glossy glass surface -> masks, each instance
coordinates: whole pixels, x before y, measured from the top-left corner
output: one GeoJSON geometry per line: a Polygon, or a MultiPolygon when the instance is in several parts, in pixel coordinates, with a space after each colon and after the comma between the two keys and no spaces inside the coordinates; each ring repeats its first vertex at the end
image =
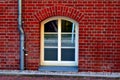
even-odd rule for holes
{"type": "Polygon", "coordinates": [[[58,32],[58,21],[56,20],[52,20],[54,21],[47,22],[44,26],[44,32],[58,32]]]}
{"type": "Polygon", "coordinates": [[[75,49],[63,49],[62,47],[61,52],[61,60],[64,61],[75,61],[75,49]]]}
{"type": "Polygon", "coordinates": [[[57,48],[45,48],[44,51],[44,60],[47,61],[57,61],[58,57],[57,59],[58,53],[58,52],[57,48]]]}
{"type": "Polygon", "coordinates": [[[58,45],[58,35],[56,34],[45,34],[44,37],[44,44],[46,48],[47,46],[50,47],[57,47],[58,45]]]}

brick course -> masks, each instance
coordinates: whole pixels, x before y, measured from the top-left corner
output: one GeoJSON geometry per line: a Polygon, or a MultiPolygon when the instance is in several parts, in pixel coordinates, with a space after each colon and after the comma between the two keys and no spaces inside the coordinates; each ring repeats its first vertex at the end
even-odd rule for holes
{"type": "MultiPolygon", "coordinates": [[[[22,0],[22,8],[23,8],[22,12],[23,22],[23,26],[25,33],[25,47],[27,51],[28,55],[25,60],[25,66],[27,70],[37,70],[39,66],[40,62],[40,22],[50,17],[57,16],[64,16],[69,17],[75,20],[79,23],[79,71],[83,71],[102,72],[120,72],[120,42],[120,1],[118,0],[22,0]]],[[[17,0],[6,0],[0,2],[0,69],[19,69],[19,33],[17,27],[17,20],[18,14],[17,16],[18,11],[17,6],[17,0]]]]}

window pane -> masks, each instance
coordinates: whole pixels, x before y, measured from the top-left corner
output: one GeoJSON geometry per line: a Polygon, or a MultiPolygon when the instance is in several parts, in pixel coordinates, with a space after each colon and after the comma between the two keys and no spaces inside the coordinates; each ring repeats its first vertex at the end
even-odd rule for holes
{"type": "Polygon", "coordinates": [[[64,20],[62,20],[62,26],[61,24],[62,30],[62,32],[73,32],[71,31],[75,32],[76,31],[71,29],[75,29],[72,27],[74,26],[72,22],[64,20]]]}
{"type": "Polygon", "coordinates": [[[61,37],[62,41],[61,40],[62,47],[75,47],[75,34],[62,34],[62,39],[61,37]]]}
{"type": "Polygon", "coordinates": [[[75,61],[75,49],[62,49],[61,53],[62,51],[61,56],[61,60],[64,61],[75,61]]]}
{"type": "Polygon", "coordinates": [[[44,37],[44,45],[47,46],[56,47],[58,44],[58,35],[56,34],[45,34],[44,37]]]}
{"type": "Polygon", "coordinates": [[[53,20],[53,21],[48,22],[44,25],[45,29],[44,27],[44,32],[58,32],[58,25],[57,20],[53,20]]]}
{"type": "Polygon", "coordinates": [[[57,55],[58,57],[57,51],[58,53],[57,48],[45,48],[44,51],[44,60],[48,60],[51,61],[49,60],[53,61],[57,61],[57,55]]]}

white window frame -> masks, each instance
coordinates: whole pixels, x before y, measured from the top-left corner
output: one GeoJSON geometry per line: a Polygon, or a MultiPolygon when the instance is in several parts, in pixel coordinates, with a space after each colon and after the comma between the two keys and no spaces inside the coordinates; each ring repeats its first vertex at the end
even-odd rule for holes
{"type": "MultiPolygon", "coordinates": [[[[40,30],[41,34],[40,32],[41,41],[40,39],[41,42],[40,47],[40,65],[43,66],[78,66],[78,55],[79,57],[78,52],[78,45],[79,47],[78,43],[79,45],[78,40],[78,35],[79,37],[78,33],[79,31],[78,27],[78,23],[74,20],[70,18],[61,16],[55,16],[57,17],[52,17],[45,20],[41,22],[41,26],[40,30]],[[58,49],[58,53],[59,57],[58,56],[58,61],[44,61],[44,24],[50,21],[52,21],[53,20],[58,20],[58,36],[61,36],[60,32],[61,34],[60,30],[61,32],[61,20],[66,20],[71,22],[74,23],[76,31],[75,34],[76,34],[75,37],[75,48],[74,46],[75,50],[75,61],[61,61],[61,49],[58,49]]],[[[58,37],[58,43],[61,43],[61,37],[58,37]]],[[[57,46],[61,48],[61,44],[57,44],[59,45],[57,46]]]]}

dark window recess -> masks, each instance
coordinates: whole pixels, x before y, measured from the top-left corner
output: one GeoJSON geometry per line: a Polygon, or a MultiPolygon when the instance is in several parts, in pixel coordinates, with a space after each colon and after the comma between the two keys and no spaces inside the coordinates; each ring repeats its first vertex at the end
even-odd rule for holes
{"type": "Polygon", "coordinates": [[[55,61],[57,61],[57,55],[58,57],[57,51],[58,53],[57,48],[45,48],[44,51],[44,60],[47,60],[45,61],[49,60],[50,62],[50,60],[55,61]]]}
{"type": "Polygon", "coordinates": [[[72,32],[72,28],[73,24],[72,22],[64,20],[62,20],[62,26],[61,24],[62,29],[62,32],[72,32]]]}
{"type": "Polygon", "coordinates": [[[58,21],[57,20],[53,20],[53,21],[48,22],[43,26],[45,27],[44,32],[58,32],[58,21]]]}
{"type": "Polygon", "coordinates": [[[61,56],[61,60],[64,61],[75,61],[75,49],[62,49],[61,53],[62,51],[61,56]]]}

